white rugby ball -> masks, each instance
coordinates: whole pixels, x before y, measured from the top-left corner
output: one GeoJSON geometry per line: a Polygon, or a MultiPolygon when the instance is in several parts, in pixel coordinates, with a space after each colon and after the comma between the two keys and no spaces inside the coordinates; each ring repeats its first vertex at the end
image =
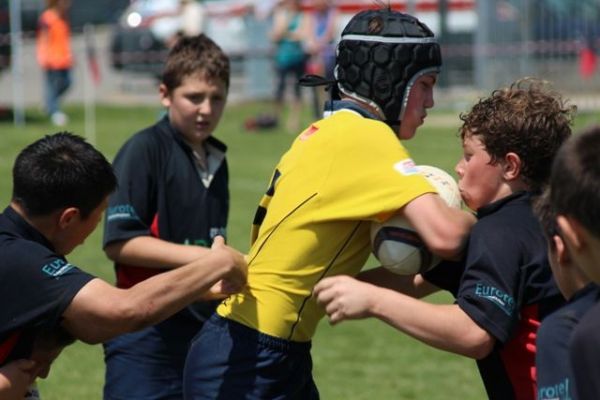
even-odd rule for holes
{"type": "MultiPolygon", "coordinates": [[[[396,215],[382,223],[373,222],[371,226],[371,240],[373,253],[383,267],[395,273],[405,275],[420,273],[427,271],[439,263],[440,259],[429,251],[418,234],[403,216],[396,215]]],[[[462,201],[457,184],[453,177],[443,170],[436,167],[423,165],[418,167],[419,171],[423,174],[434,187],[445,202],[451,207],[462,208],[462,201]]]]}

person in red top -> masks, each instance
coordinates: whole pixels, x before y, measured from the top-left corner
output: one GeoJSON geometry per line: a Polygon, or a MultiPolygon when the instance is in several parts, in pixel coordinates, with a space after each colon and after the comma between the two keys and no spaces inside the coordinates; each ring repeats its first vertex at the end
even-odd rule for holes
{"type": "Polygon", "coordinates": [[[68,118],[60,109],[60,97],[71,87],[71,71],[73,64],[73,58],[70,43],[70,30],[67,15],[72,0],[47,0],[47,8],[41,15],[38,22],[37,43],[37,59],[39,64],[44,71],[46,84],[45,103],[46,111],[55,125],[62,126],[68,122],[68,118]]]}

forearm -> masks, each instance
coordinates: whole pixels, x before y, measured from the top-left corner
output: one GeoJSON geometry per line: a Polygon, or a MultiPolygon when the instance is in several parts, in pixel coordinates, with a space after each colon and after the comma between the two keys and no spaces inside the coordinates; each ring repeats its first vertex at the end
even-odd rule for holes
{"type": "Polygon", "coordinates": [[[356,277],[362,281],[398,292],[414,298],[422,298],[440,290],[438,287],[424,280],[420,274],[414,275],[403,275],[395,274],[387,270],[383,267],[379,267],[372,269],[363,271],[356,277]]]}
{"type": "Polygon", "coordinates": [[[230,266],[217,259],[212,254],[208,254],[184,266],[150,278],[140,282],[124,293],[124,303],[128,304],[129,324],[127,331],[137,330],[161,321],[195,301],[201,300],[207,290],[224,277],[230,270],[230,266]]]}
{"type": "Polygon", "coordinates": [[[417,198],[405,206],[402,211],[403,215],[419,234],[430,251],[444,259],[458,259],[464,249],[471,227],[476,221],[475,217],[470,213],[454,208],[447,206],[440,196],[427,193],[417,198]]]}
{"type": "Polygon", "coordinates": [[[373,294],[369,314],[383,321],[397,329],[433,347],[465,356],[478,359],[485,357],[492,349],[495,340],[486,331],[481,328],[465,313],[456,305],[442,305],[432,304],[403,295],[388,289],[379,288],[373,294]]]}
{"type": "Polygon", "coordinates": [[[113,260],[120,263],[151,268],[176,268],[189,263],[202,256],[207,254],[208,248],[173,243],[160,239],[149,236],[138,236],[125,241],[113,242],[106,246],[105,251],[108,257],[113,260]]]}
{"type": "Polygon", "coordinates": [[[471,229],[476,222],[476,217],[471,213],[467,211],[451,208],[449,208],[450,215],[450,219],[456,222],[456,224],[453,231],[451,231],[446,239],[450,246],[450,251],[447,253],[438,253],[437,255],[443,259],[456,261],[461,259],[463,256],[471,229]]]}
{"type": "Polygon", "coordinates": [[[185,266],[149,278],[128,289],[117,289],[99,279],[92,280],[79,291],[63,315],[63,325],[76,338],[89,343],[99,343],[123,333],[135,331],[160,322],[189,304],[201,298],[204,293],[219,280],[224,278],[243,282],[245,278],[245,262],[241,256],[233,256],[227,253],[210,251],[208,254],[185,266]]]}
{"type": "Polygon", "coordinates": [[[280,13],[276,13],[274,17],[273,27],[270,33],[270,37],[273,42],[278,42],[283,39],[286,34],[287,30],[287,19],[280,13]]]}

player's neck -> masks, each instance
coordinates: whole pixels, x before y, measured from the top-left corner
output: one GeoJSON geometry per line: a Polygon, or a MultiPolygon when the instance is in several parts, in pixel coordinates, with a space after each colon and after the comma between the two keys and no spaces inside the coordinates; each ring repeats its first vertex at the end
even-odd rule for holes
{"type": "Polygon", "coordinates": [[[40,233],[47,239],[52,242],[51,238],[52,238],[54,232],[57,225],[56,221],[57,217],[54,212],[48,215],[40,216],[33,217],[28,215],[24,208],[16,202],[12,201],[10,205],[15,211],[18,214],[31,226],[40,233]]]}
{"type": "Polygon", "coordinates": [[[208,157],[208,153],[204,145],[204,143],[201,143],[197,144],[189,144],[192,149],[193,155],[195,160],[198,165],[204,169],[207,169],[208,163],[207,159],[208,157]]]}

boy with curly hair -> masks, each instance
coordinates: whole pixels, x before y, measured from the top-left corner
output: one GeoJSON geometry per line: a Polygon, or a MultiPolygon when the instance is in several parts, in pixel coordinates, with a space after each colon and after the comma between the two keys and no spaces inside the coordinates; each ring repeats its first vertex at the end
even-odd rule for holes
{"type": "Polygon", "coordinates": [[[548,181],[551,163],[560,145],[571,135],[572,107],[566,106],[559,94],[547,90],[543,82],[523,79],[480,100],[467,114],[460,115],[463,124],[460,131],[463,147],[463,156],[456,165],[461,195],[466,205],[477,212],[478,221],[471,232],[464,259],[457,263],[443,263],[425,274],[412,277],[394,275],[380,268],[362,274],[364,282],[344,276],[323,279],[315,288],[315,298],[324,306],[332,325],[348,319],[375,317],[431,346],[476,359],[489,399],[535,399],[537,394],[535,380],[535,334],[542,317],[562,303],[548,263],[545,238],[532,210],[531,199],[548,181]],[[431,304],[416,298],[441,289],[449,290],[457,300],[451,305],[431,304]]]}

